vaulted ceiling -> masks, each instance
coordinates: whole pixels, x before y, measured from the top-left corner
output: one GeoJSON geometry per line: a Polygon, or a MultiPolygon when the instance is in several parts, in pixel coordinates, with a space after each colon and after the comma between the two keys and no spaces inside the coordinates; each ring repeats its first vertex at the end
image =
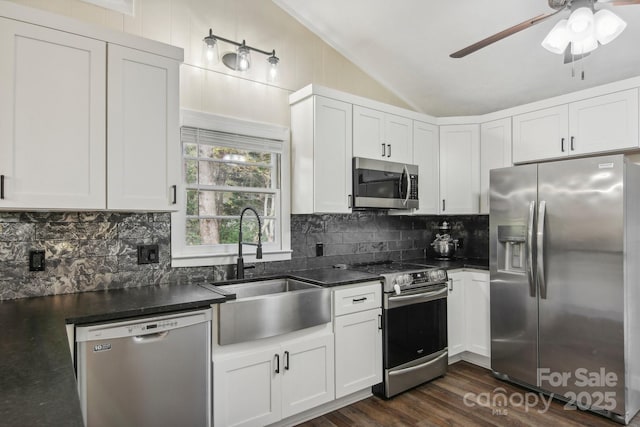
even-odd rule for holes
{"type": "Polygon", "coordinates": [[[563,57],[549,52],[540,43],[559,19],[568,17],[570,11],[564,11],[541,23],[495,43],[461,59],[449,58],[451,53],[509,27],[541,14],[552,12],[545,0],[393,0],[272,0],[279,6],[418,111],[441,117],[482,114],[623,79],[640,75],[640,5],[618,6],[596,2],[595,9],[608,8],[627,22],[627,29],[615,40],[597,49],[583,60],[564,65],[563,57]],[[584,81],[579,77],[584,69],[584,81]]]}

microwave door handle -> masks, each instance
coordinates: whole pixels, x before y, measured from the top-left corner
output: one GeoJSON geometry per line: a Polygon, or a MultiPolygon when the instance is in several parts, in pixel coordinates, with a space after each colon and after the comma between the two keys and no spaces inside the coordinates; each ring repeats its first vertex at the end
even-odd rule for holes
{"type": "Polygon", "coordinates": [[[406,165],[403,165],[403,176],[405,177],[406,181],[406,196],[402,202],[403,206],[406,206],[411,193],[411,182],[409,173],[408,169],[406,165]]]}

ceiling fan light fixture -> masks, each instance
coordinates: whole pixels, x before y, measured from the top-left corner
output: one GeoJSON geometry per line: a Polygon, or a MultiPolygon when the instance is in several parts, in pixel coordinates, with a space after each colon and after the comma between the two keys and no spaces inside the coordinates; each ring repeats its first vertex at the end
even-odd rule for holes
{"type": "Polygon", "coordinates": [[[594,15],[595,31],[597,40],[603,45],[607,44],[619,36],[623,32],[627,25],[625,21],[612,12],[606,9],[601,9],[594,15]]]}
{"type": "Polygon", "coordinates": [[[590,52],[594,50],[598,47],[598,42],[594,35],[592,35],[580,41],[571,41],[571,53],[574,55],[583,55],[590,52]]]}
{"type": "Polygon", "coordinates": [[[573,11],[570,16],[567,23],[567,27],[571,41],[573,42],[580,41],[587,38],[592,35],[594,22],[594,18],[592,10],[587,7],[580,7],[573,11]]]}
{"type": "Polygon", "coordinates": [[[570,41],[568,32],[567,27],[567,19],[563,19],[558,22],[548,34],[542,42],[542,46],[549,51],[553,53],[559,54],[563,54],[567,47],[570,41]]]}

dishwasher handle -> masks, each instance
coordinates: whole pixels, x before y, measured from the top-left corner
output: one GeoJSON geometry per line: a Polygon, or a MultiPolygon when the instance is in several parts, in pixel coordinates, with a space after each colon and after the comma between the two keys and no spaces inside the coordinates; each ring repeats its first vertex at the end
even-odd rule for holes
{"type": "Polygon", "coordinates": [[[167,337],[169,335],[169,331],[161,331],[163,332],[159,332],[143,335],[138,335],[133,337],[133,341],[137,343],[147,343],[160,341],[167,337]]]}

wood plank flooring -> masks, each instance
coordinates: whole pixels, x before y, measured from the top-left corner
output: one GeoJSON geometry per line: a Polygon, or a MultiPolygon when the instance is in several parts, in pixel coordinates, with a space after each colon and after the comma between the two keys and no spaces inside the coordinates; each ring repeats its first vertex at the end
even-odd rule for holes
{"type": "MultiPolygon", "coordinates": [[[[565,409],[565,404],[554,400],[546,406],[540,395],[494,378],[490,371],[466,362],[459,362],[450,366],[447,375],[388,400],[372,397],[299,425],[305,427],[381,426],[385,427],[414,426],[420,427],[435,426],[588,426],[594,427],[607,426],[613,427],[621,425],[603,417],[586,411],[565,409]],[[494,406],[491,401],[482,406],[476,403],[482,401],[472,398],[482,393],[492,398],[499,394],[505,394],[510,401],[505,405],[499,406],[497,399],[494,406]],[[524,404],[523,399],[529,399],[530,405],[524,404]]],[[[630,425],[640,427],[640,414],[631,421],[630,425]]]]}

